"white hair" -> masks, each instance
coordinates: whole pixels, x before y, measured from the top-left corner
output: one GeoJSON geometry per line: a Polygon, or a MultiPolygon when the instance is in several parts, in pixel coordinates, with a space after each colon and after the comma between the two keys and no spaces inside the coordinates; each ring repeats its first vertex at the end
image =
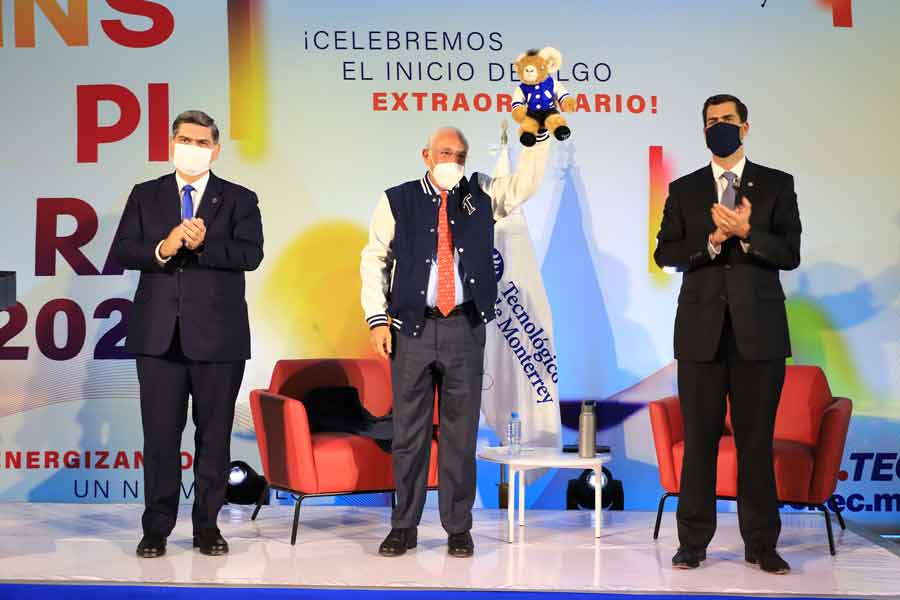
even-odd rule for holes
{"type": "Polygon", "coordinates": [[[432,147],[435,140],[441,133],[452,132],[456,134],[464,145],[466,152],[469,150],[469,144],[466,137],[460,129],[452,126],[444,126],[437,129],[429,135],[426,143],[425,150],[430,150],[432,147]]]}

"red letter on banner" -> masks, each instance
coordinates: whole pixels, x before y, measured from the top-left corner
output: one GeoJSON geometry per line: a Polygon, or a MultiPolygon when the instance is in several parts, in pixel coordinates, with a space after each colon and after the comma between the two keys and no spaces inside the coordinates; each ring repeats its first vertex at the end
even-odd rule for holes
{"type": "Polygon", "coordinates": [[[58,251],[78,275],[99,275],[98,270],[79,249],[92,240],[98,229],[98,218],[96,212],[88,203],[76,198],[37,198],[35,249],[35,276],[52,276],[56,274],[55,256],[58,251]],[[57,236],[57,224],[59,215],[67,215],[73,217],[76,223],[75,231],[67,236],[57,236]]]}
{"type": "Polygon", "coordinates": [[[168,162],[169,121],[169,113],[168,84],[162,83],[149,83],[148,88],[148,161],[168,162]]]}
{"type": "Polygon", "coordinates": [[[104,19],[100,21],[101,26],[109,38],[116,43],[129,48],[146,48],[159,45],[166,41],[173,33],[175,24],[173,15],[166,7],[158,3],[147,0],[107,0],[107,4],[112,8],[125,14],[142,16],[152,20],[152,27],[143,31],[134,31],[125,27],[121,20],[104,19]]]}
{"type": "MultiPolygon", "coordinates": [[[[98,146],[103,143],[109,143],[125,139],[137,129],[141,115],[140,103],[135,95],[128,89],[122,86],[113,84],[77,85],[77,163],[98,162],[98,146]],[[120,117],[114,124],[106,126],[99,125],[99,104],[102,100],[115,103],[120,108],[120,117]]],[[[161,162],[168,161],[168,118],[169,114],[168,83],[149,83],[148,88],[148,160],[161,162]]]]}
{"type": "Polygon", "coordinates": [[[77,163],[98,162],[98,144],[123,140],[136,130],[140,119],[140,106],[137,97],[129,90],[123,86],[111,84],[101,84],[97,85],[77,85],[77,163]],[[120,108],[120,116],[117,122],[108,126],[101,126],[98,122],[98,106],[101,101],[112,101],[120,108]]]}

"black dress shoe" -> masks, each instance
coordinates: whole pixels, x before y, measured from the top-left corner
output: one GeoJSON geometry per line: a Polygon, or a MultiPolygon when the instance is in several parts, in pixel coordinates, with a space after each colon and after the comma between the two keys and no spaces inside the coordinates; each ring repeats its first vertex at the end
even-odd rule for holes
{"type": "Polygon", "coordinates": [[[766,572],[776,574],[787,574],[790,570],[790,565],[773,549],[758,551],[747,548],[745,551],[745,561],[752,564],[758,564],[761,569],[766,572]]]}
{"type": "Polygon", "coordinates": [[[217,556],[229,553],[229,545],[218,530],[207,530],[193,535],[193,547],[198,548],[203,555],[217,556]]]}
{"type": "Polygon", "coordinates": [[[380,555],[390,557],[399,556],[405,553],[409,549],[414,549],[417,545],[417,528],[413,527],[411,528],[392,528],[388,535],[381,544],[378,551],[380,555]]]}
{"type": "Polygon", "coordinates": [[[705,549],[698,549],[680,546],[676,553],[672,559],[672,564],[674,568],[681,569],[693,569],[699,567],[699,563],[706,559],[706,553],[705,549]]]}
{"type": "Polygon", "coordinates": [[[144,558],[154,558],[163,556],[166,551],[166,538],[158,536],[144,535],[140,541],[136,549],[137,556],[144,558]]]}
{"type": "Polygon", "coordinates": [[[474,552],[474,543],[469,531],[453,534],[448,535],[448,555],[455,557],[471,557],[474,552]]]}

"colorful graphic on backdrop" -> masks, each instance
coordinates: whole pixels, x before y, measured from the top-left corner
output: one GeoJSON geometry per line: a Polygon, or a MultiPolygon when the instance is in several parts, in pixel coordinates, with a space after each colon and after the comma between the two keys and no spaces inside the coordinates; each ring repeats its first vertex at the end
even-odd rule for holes
{"type": "MultiPolygon", "coordinates": [[[[166,143],[173,114],[188,108],[204,108],[220,122],[224,149],[215,171],[260,193],[267,259],[247,280],[254,341],[238,411],[233,454],[259,466],[246,403],[247,390],[266,386],[273,362],[283,357],[368,355],[367,333],[359,306],[358,256],[377,195],[391,185],[422,176],[420,148],[431,129],[449,123],[463,128],[471,144],[468,169],[491,171],[490,148],[516,82],[510,63],[523,47],[552,44],[565,50],[567,64],[554,76],[578,95],[570,141],[555,145],[543,186],[524,208],[553,313],[562,412],[586,398],[601,400],[602,439],[614,448],[614,476],[624,482],[627,508],[652,508],[660,495],[645,403],[673,387],[671,337],[678,277],[647,267],[669,181],[709,161],[696,122],[701,102],[711,93],[730,90],[749,103],[753,128],[747,143],[750,159],[795,173],[805,230],[802,268],[784,276],[796,362],[822,365],[834,393],[854,399],[855,411],[838,491],[850,512],[873,523],[896,519],[896,446],[899,422],[900,257],[895,242],[900,215],[888,191],[900,183],[890,160],[900,136],[900,124],[883,119],[883,107],[900,101],[900,84],[883,76],[900,57],[892,26],[900,16],[897,3],[853,3],[848,0],[682,4],[651,0],[584,5],[560,37],[499,6],[465,0],[450,8],[399,2],[369,14],[340,3],[310,4],[231,0],[211,10],[207,3],[113,0],[105,2],[0,2],[0,60],[3,64],[6,145],[1,149],[6,192],[0,234],[9,248],[0,267],[18,271],[20,302],[0,316],[0,500],[140,501],[141,436],[134,365],[121,348],[136,279],[108,257],[111,239],[131,185],[169,171],[166,143]],[[718,61],[723,22],[754,57],[737,69],[718,61]]],[[[528,500],[545,507],[563,506],[566,472],[540,479],[528,500]]],[[[479,504],[495,505],[496,469],[481,469],[479,504]]],[[[191,495],[190,452],[185,452],[184,497],[191,495]]],[[[543,10],[535,0],[523,0],[521,15],[543,10]]],[[[574,429],[564,426],[564,442],[573,441],[574,429]]],[[[482,443],[496,441],[485,428],[482,443]]]]}

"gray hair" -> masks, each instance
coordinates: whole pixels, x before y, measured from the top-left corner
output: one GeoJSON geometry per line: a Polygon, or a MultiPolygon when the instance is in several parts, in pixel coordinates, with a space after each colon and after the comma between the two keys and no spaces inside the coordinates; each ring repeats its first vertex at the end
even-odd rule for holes
{"type": "Polygon", "coordinates": [[[467,153],[470,147],[467,139],[461,130],[452,126],[444,126],[437,129],[429,135],[425,147],[426,150],[430,150],[436,138],[442,133],[450,131],[454,132],[462,142],[467,153]]]}
{"type": "Polygon", "coordinates": [[[179,114],[172,123],[172,132],[173,138],[177,133],[181,124],[194,124],[210,128],[213,142],[214,144],[218,144],[219,138],[219,131],[214,119],[204,112],[199,110],[188,110],[179,114]]]}

